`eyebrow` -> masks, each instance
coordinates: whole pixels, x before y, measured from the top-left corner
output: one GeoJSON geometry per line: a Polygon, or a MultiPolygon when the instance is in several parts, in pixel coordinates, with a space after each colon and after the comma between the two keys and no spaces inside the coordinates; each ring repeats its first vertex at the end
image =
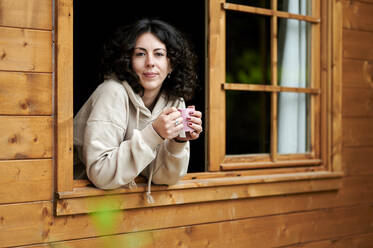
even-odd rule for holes
{"type": "MultiPolygon", "coordinates": [[[[152,51],[162,50],[167,52],[167,50],[163,48],[157,48],[152,51]]],[[[133,49],[139,49],[144,51],[148,51],[144,48],[140,47],[136,47],[133,49]]]]}

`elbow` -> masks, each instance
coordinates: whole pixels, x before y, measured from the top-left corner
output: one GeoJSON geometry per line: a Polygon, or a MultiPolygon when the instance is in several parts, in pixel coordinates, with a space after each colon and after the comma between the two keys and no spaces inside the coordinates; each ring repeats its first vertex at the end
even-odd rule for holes
{"type": "Polygon", "coordinates": [[[88,178],[92,184],[99,189],[108,190],[114,189],[120,187],[114,183],[115,179],[114,181],[113,175],[102,169],[100,166],[96,165],[91,165],[93,166],[87,167],[87,174],[88,178]]]}

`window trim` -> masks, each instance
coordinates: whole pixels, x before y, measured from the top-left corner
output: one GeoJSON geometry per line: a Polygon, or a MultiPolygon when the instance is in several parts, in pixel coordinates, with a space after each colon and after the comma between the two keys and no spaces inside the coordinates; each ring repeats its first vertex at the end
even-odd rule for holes
{"type": "MultiPolygon", "coordinates": [[[[208,141],[209,149],[210,172],[196,173],[189,173],[179,184],[172,186],[160,186],[156,185],[152,187],[158,206],[182,204],[187,203],[269,196],[311,192],[331,191],[340,188],[342,174],[341,161],[342,140],[341,119],[341,79],[342,51],[342,25],[341,21],[342,5],[338,0],[328,1],[327,15],[328,19],[326,32],[334,36],[324,37],[326,46],[321,48],[324,54],[330,53],[321,74],[324,80],[329,83],[324,85],[327,89],[323,96],[328,103],[325,113],[328,123],[324,129],[328,138],[326,142],[328,163],[321,167],[303,167],[278,169],[244,170],[225,172],[219,172],[220,149],[226,147],[214,141],[214,135],[209,135],[208,141]],[[209,198],[195,198],[196,195],[206,195],[206,190],[210,193],[209,198]],[[176,200],[176,196],[187,199],[182,201],[176,200]],[[211,151],[215,151],[219,156],[211,156],[211,151]],[[237,189],[241,194],[234,196],[237,189]],[[213,149],[211,144],[216,144],[213,149]],[[191,197],[187,198],[190,193],[191,197]]],[[[55,9],[56,22],[54,33],[55,49],[55,114],[55,152],[57,204],[56,209],[56,215],[65,215],[97,211],[84,205],[86,201],[120,197],[124,199],[144,199],[139,203],[129,208],[136,208],[149,207],[143,197],[146,190],[145,184],[139,183],[139,188],[130,190],[125,188],[109,191],[87,186],[83,181],[73,181],[73,80],[73,0],[56,0],[55,9]],[[73,211],[65,211],[73,206],[77,208],[73,211]]],[[[221,67],[225,68],[225,62],[218,61],[218,67],[209,68],[208,72],[211,82],[224,82],[218,72],[221,67]]],[[[208,105],[213,107],[209,107],[209,128],[212,122],[221,118],[220,106],[208,105]],[[210,116],[215,116],[214,120],[210,116]]],[[[221,20],[217,23],[210,23],[210,41],[216,39],[221,27],[221,20]]],[[[209,0],[210,13],[220,13],[221,4],[220,0],[218,5],[209,0]]],[[[219,43],[215,50],[209,50],[210,56],[214,56],[219,49],[225,48],[225,44],[219,43]]],[[[125,205],[114,205],[112,209],[126,209],[125,205]]],[[[208,91],[212,91],[210,96],[219,88],[208,86],[208,91]]],[[[211,96],[208,102],[211,104],[211,96]]]]}

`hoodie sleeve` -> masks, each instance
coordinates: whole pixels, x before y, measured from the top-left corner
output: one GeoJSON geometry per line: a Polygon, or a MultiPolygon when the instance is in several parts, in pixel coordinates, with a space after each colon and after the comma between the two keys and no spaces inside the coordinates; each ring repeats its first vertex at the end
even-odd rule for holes
{"type": "Polygon", "coordinates": [[[118,89],[113,92],[106,92],[97,97],[93,102],[91,112],[84,130],[83,155],[83,161],[86,165],[87,174],[92,183],[98,187],[104,189],[113,189],[127,184],[133,180],[156,158],[157,152],[157,147],[164,141],[154,130],[150,124],[142,130],[134,130],[133,137],[129,140],[124,140],[127,126],[128,112],[128,100],[118,93],[118,89]]]}
{"type": "MultiPolygon", "coordinates": [[[[177,183],[187,172],[189,160],[190,152],[189,142],[179,143],[172,140],[165,140],[160,146],[155,162],[154,167],[154,171],[152,181],[157,184],[163,184],[172,185],[177,183]]],[[[185,104],[184,101],[180,101],[175,107],[180,108],[185,108],[185,104]]]]}

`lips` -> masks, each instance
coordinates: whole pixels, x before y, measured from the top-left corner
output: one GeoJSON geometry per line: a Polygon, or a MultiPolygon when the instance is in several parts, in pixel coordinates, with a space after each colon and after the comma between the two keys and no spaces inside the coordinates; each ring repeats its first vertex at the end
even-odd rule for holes
{"type": "Polygon", "coordinates": [[[144,76],[148,78],[153,78],[157,76],[158,74],[154,72],[147,72],[143,73],[144,76]]]}

